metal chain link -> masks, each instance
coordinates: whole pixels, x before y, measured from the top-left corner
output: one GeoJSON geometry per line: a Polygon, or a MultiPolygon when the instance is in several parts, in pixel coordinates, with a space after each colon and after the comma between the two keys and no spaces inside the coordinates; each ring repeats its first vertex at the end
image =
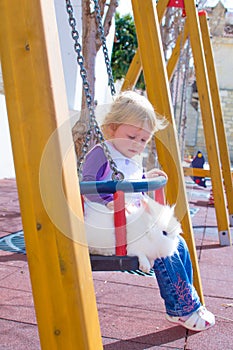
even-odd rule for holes
{"type": "Polygon", "coordinates": [[[87,132],[82,150],[81,156],[79,157],[77,166],[78,168],[79,176],[81,179],[82,173],[82,167],[87,153],[89,149],[90,143],[93,136],[96,136],[103,149],[109,163],[110,167],[113,172],[112,177],[113,180],[120,180],[124,179],[123,173],[118,170],[116,164],[113,160],[111,156],[110,152],[107,146],[102,132],[96,120],[93,101],[92,97],[90,93],[90,86],[87,80],[87,72],[84,65],[84,58],[82,54],[82,48],[79,39],[80,39],[79,34],[76,28],[76,21],[73,14],[73,7],[70,0],[66,0],[66,10],[69,17],[69,24],[71,28],[71,35],[74,42],[74,49],[77,55],[77,62],[80,68],[80,73],[83,83],[83,87],[85,95],[87,105],[89,113],[89,127],[87,132]]]}
{"type": "Polygon", "coordinates": [[[106,66],[108,75],[108,84],[109,84],[112,96],[116,94],[116,93],[113,76],[110,62],[107,45],[106,44],[106,39],[102,22],[102,20],[100,8],[98,0],[93,0],[94,4],[95,13],[98,26],[98,30],[102,45],[103,52],[106,66]]]}

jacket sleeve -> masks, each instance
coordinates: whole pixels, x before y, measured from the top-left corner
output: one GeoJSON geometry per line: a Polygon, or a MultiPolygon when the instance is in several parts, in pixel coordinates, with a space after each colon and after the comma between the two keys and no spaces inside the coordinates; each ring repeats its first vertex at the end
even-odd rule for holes
{"type": "MultiPolygon", "coordinates": [[[[87,154],[83,167],[83,171],[82,174],[83,176],[82,181],[100,181],[104,175],[105,172],[108,165],[108,161],[101,146],[97,145],[87,154]]],[[[104,205],[113,200],[113,194],[89,194],[84,196],[91,201],[101,203],[99,204],[104,204],[104,205]]]]}

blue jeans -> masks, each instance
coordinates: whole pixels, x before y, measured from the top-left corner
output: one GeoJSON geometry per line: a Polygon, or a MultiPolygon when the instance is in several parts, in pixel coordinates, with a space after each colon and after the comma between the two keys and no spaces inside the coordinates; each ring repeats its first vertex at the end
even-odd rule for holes
{"type": "Polygon", "coordinates": [[[197,310],[201,305],[198,295],[193,285],[193,276],[192,265],[188,249],[185,240],[181,237],[179,237],[178,249],[173,256],[155,260],[153,268],[155,273],[160,290],[161,297],[164,299],[166,311],[170,316],[185,316],[190,314],[197,310]]]}

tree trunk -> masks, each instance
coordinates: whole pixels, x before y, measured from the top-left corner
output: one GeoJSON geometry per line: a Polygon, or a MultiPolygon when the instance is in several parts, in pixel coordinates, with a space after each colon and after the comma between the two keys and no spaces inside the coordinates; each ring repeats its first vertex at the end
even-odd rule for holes
{"type": "MultiPolygon", "coordinates": [[[[98,29],[95,12],[91,9],[89,0],[82,0],[82,50],[84,59],[84,63],[87,74],[87,80],[89,84],[89,92],[92,98],[93,104],[94,106],[95,86],[95,69],[96,57],[97,53],[101,46],[101,42],[99,38],[98,29]]],[[[75,148],[77,156],[80,157],[82,147],[89,124],[89,114],[87,108],[86,98],[84,90],[82,94],[82,98],[81,111],[80,118],[74,126],[72,130],[73,138],[75,144],[75,148]]],[[[114,16],[118,2],[117,0],[111,0],[105,15],[104,25],[104,32],[106,37],[108,35],[111,25],[113,16],[114,16]]],[[[99,0],[99,4],[102,18],[105,11],[104,11],[106,4],[106,0],[99,0]]]]}

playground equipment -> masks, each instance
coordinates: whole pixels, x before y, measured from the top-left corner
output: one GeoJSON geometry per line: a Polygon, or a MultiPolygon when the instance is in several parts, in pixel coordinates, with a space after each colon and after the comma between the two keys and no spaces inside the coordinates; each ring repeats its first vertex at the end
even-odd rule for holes
{"type": "MultiPolygon", "coordinates": [[[[79,186],[77,182],[76,162],[72,142],[71,132],[67,129],[64,140],[62,131],[68,117],[68,112],[56,24],[53,2],[45,0],[30,1],[22,0],[19,7],[16,0],[2,0],[0,4],[0,18],[1,28],[0,37],[1,59],[17,182],[30,273],[35,307],[42,349],[102,349],[102,345],[88,250],[86,245],[79,186]],[[41,170],[41,161],[45,159],[45,148],[47,160],[41,170]],[[43,195],[48,200],[46,209],[42,199],[43,195]],[[47,147],[52,137],[53,142],[47,147]]],[[[159,22],[168,4],[168,0],[159,0],[156,11],[155,1],[132,0],[135,21],[139,45],[140,58],[146,82],[148,96],[158,113],[166,116],[170,123],[168,128],[160,132],[156,139],[159,161],[169,178],[167,186],[167,200],[169,204],[177,203],[176,213],[181,222],[193,261],[195,285],[203,302],[202,291],[191,224],[184,185],[184,178],[177,141],[166,69],[162,53],[159,22]]],[[[202,112],[208,147],[213,184],[213,190],[218,195],[219,211],[216,210],[220,233],[225,239],[224,243],[229,244],[229,229],[225,209],[225,205],[212,110],[206,62],[203,50],[202,39],[195,1],[184,0],[187,23],[186,29],[190,36],[191,43],[195,56],[198,91],[203,97],[202,112]]],[[[176,60],[173,55],[170,67],[174,68],[176,60]]]]}
{"type": "MultiPolygon", "coordinates": [[[[219,233],[219,241],[221,245],[231,245],[231,237],[229,228],[229,224],[233,225],[233,187],[228,148],[227,144],[217,79],[210,38],[206,15],[205,11],[199,11],[193,6],[193,2],[179,0],[177,1],[159,1],[157,5],[158,20],[161,21],[167,6],[174,6],[182,8],[183,12],[186,16],[186,21],[183,32],[179,36],[170,58],[167,64],[167,75],[169,80],[171,79],[180,54],[180,48],[185,42],[189,35],[193,56],[196,75],[196,81],[199,95],[201,96],[200,103],[205,139],[210,169],[209,174],[211,178],[213,189],[213,195],[216,199],[215,204],[216,215],[219,233]],[[225,192],[224,194],[223,182],[225,187],[225,192]]],[[[145,76],[145,70],[143,66],[143,59],[144,51],[142,51],[139,42],[140,54],[137,52],[131,64],[122,89],[132,88],[135,85],[142,68],[145,76]]],[[[206,170],[190,169],[185,168],[184,171],[185,175],[206,177],[206,170]]],[[[171,203],[175,199],[169,199],[172,192],[168,190],[168,202],[171,203]]],[[[157,110],[163,114],[163,109],[155,104],[157,110]]],[[[188,231],[189,223],[185,222],[186,228],[188,231]]],[[[149,29],[149,28],[145,28],[144,36],[149,29]]],[[[151,48],[147,48],[147,53],[149,57],[148,50],[151,48]]],[[[157,89],[160,89],[160,83],[157,89]]],[[[161,160],[159,159],[161,165],[161,160]]]]}
{"type": "Polygon", "coordinates": [[[116,243],[115,250],[116,254],[112,256],[90,255],[91,263],[93,271],[112,271],[139,270],[139,265],[138,258],[136,257],[127,256],[127,235],[126,226],[125,203],[125,198],[124,193],[135,192],[148,192],[155,191],[154,197],[156,200],[156,194],[161,197],[160,190],[162,192],[167,180],[162,176],[152,179],[144,179],[140,181],[128,181],[124,180],[116,181],[80,182],[80,186],[81,194],[111,193],[114,194],[114,219],[116,243]]]}
{"type": "MultiPolygon", "coordinates": [[[[161,191],[166,183],[165,178],[161,177],[152,180],[130,181],[124,180],[124,174],[118,170],[105,141],[104,136],[96,120],[94,104],[90,91],[90,85],[87,79],[87,73],[84,59],[82,55],[82,47],[80,41],[80,36],[76,26],[76,21],[73,8],[71,1],[66,0],[66,8],[69,20],[69,24],[71,28],[71,35],[74,42],[74,49],[77,56],[77,62],[79,66],[83,84],[83,89],[89,116],[89,120],[87,120],[89,127],[84,138],[81,153],[78,158],[77,167],[80,181],[81,194],[110,193],[114,194],[114,217],[116,244],[115,250],[116,254],[111,256],[90,255],[92,270],[97,271],[101,270],[105,271],[114,270],[138,270],[139,266],[137,257],[131,257],[127,256],[127,248],[126,242],[127,240],[125,208],[125,203],[124,192],[148,192],[154,190],[161,191]],[[108,161],[112,172],[112,181],[82,182],[82,166],[91,144],[93,145],[94,139],[101,145],[108,161]]],[[[102,45],[108,77],[109,84],[112,96],[116,94],[107,46],[103,28],[98,0],[94,0],[94,5],[99,34],[101,39],[102,45]]],[[[156,199],[156,194],[153,195],[156,199]]]]}

